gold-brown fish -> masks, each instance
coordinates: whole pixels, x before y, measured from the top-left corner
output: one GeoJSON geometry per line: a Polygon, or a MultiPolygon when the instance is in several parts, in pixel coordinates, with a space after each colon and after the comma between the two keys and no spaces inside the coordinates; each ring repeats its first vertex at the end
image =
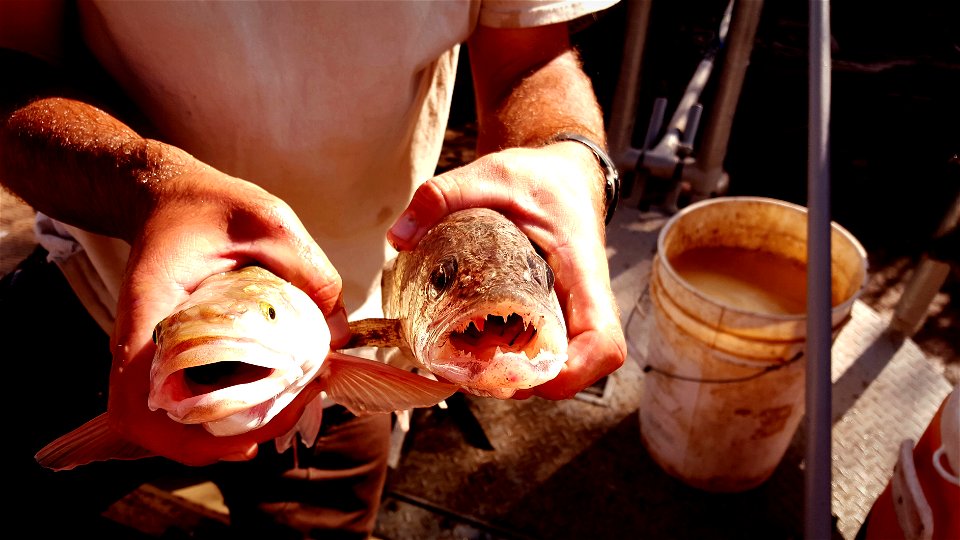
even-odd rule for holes
{"type": "Polygon", "coordinates": [[[511,220],[495,211],[479,207],[452,213],[428,231],[413,250],[401,252],[384,272],[382,285],[385,320],[364,320],[352,325],[355,334],[353,344],[409,347],[415,363],[421,368],[476,395],[506,399],[521,389],[528,389],[553,379],[561,370],[567,359],[567,334],[562,312],[555,292],[553,272],[528,239],[511,220]]]}

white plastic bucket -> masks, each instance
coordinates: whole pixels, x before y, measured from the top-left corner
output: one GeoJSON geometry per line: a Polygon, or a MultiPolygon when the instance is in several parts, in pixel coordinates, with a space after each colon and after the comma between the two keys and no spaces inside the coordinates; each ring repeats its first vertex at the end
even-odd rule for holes
{"type": "MultiPolygon", "coordinates": [[[[806,313],[783,314],[745,309],[705,293],[679,275],[672,263],[682,253],[695,248],[732,248],[761,251],[806,266],[807,211],[804,207],[773,199],[753,197],[720,197],[690,205],[673,216],[661,229],[650,278],[651,317],[640,415],[642,441],[653,459],[667,472],[695,488],[718,492],[738,492],[756,487],[769,478],[784,455],[804,412],[806,313]]],[[[833,223],[831,239],[832,322],[834,339],[849,318],[853,303],[860,294],[868,272],[864,248],[848,231],[833,223]]]]}

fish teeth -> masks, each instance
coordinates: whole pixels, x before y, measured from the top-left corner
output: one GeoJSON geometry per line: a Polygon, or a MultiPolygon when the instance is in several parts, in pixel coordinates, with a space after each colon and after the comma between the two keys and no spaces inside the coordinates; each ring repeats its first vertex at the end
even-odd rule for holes
{"type": "Polygon", "coordinates": [[[470,337],[475,339],[479,338],[482,334],[482,329],[477,326],[472,320],[463,332],[466,335],[470,337]]]}

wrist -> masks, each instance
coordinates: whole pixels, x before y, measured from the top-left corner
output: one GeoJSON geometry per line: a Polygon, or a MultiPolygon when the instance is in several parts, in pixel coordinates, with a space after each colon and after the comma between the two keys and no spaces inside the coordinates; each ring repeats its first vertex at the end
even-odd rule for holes
{"type": "Polygon", "coordinates": [[[174,146],[151,139],[140,139],[132,143],[125,158],[118,168],[125,169],[125,175],[133,179],[131,198],[124,227],[128,234],[136,234],[162,198],[172,192],[182,188],[174,187],[189,177],[190,173],[200,169],[202,164],[186,152],[174,146]]]}
{"type": "Polygon", "coordinates": [[[618,170],[604,148],[590,139],[580,134],[569,132],[565,132],[556,135],[549,140],[547,144],[569,141],[583,145],[592,153],[601,173],[602,182],[603,206],[602,213],[605,225],[609,225],[615,212],[620,196],[621,184],[618,170]]]}

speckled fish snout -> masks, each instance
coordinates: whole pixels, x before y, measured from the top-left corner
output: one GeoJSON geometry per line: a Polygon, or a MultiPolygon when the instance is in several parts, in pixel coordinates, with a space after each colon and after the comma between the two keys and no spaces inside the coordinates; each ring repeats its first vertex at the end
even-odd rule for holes
{"type": "Polygon", "coordinates": [[[457,311],[459,315],[427,332],[437,334],[434,344],[424,352],[425,363],[438,376],[461,385],[470,393],[503,399],[511,397],[517,390],[532,388],[553,379],[561,370],[567,359],[566,348],[566,331],[562,320],[557,314],[560,308],[544,303],[531,302],[529,297],[513,298],[516,294],[505,294],[499,300],[491,299],[457,311]]]}

